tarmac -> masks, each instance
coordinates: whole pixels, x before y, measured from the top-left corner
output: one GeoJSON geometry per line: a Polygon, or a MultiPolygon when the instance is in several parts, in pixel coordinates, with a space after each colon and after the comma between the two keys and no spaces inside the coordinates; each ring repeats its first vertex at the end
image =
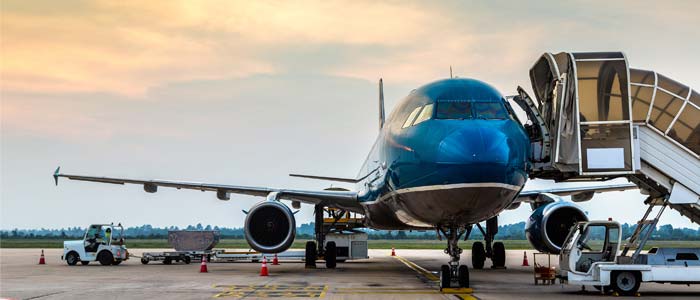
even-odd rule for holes
{"type": "MultiPolygon", "coordinates": [[[[282,260],[280,265],[268,264],[270,276],[260,277],[260,262],[208,263],[208,273],[199,273],[200,263],[165,265],[157,261],[143,266],[139,259],[134,257],[118,266],[102,266],[94,262],[87,266],[68,266],[60,258],[63,249],[45,249],[46,265],[38,265],[41,249],[0,249],[0,297],[14,299],[233,299],[256,299],[260,298],[303,299],[323,298],[328,299],[571,299],[604,299],[612,296],[602,295],[593,288],[582,292],[580,286],[556,284],[550,285],[534,285],[533,255],[528,251],[529,267],[522,267],[523,250],[507,250],[507,269],[491,269],[489,259],[484,270],[471,270],[470,251],[465,250],[461,262],[470,266],[471,290],[456,290],[445,293],[439,291],[437,270],[447,261],[447,256],[440,250],[396,250],[397,257],[390,256],[390,250],[370,250],[368,259],[339,263],[337,269],[326,269],[322,261],[316,269],[306,269],[303,262],[282,260]]],[[[646,283],[640,287],[641,296],[648,299],[700,298],[700,285],[677,285],[646,283]]],[[[139,256],[144,251],[153,252],[157,249],[130,249],[132,255],[139,256]]],[[[556,266],[557,257],[552,255],[552,265],[556,266]]],[[[546,263],[538,256],[538,264],[546,263]]]]}

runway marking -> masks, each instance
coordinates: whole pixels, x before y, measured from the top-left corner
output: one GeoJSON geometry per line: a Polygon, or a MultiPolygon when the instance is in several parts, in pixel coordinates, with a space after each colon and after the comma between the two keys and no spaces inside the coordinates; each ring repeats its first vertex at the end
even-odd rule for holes
{"type": "Polygon", "coordinates": [[[258,285],[253,284],[249,285],[213,285],[214,288],[223,288],[224,290],[212,297],[217,298],[223,298],[227,297],[236,298],[254,297],[269,298],[279,297],[294,298],[320,298],[325,297],[328,288],[327,285],[273,285],[269,284],[265,285],[258,285]]]}
{"type": "Polygon", "coordinates": [[[427,279],[431,281],[438,282],[439,282],[439,277],[436,276],[429,271],[406,259],[400,256],[394,256],[395,258],[399,260],[410,268],[422,275],[427,279]]]}
{"type": "MultiPolygon", "coordinates": [[[[406,292],[407,289],[400,289],[405,291],[403,292],[388,292],[386,293],[397,294],[403,293],[408,294],[450,294],[455,296],[461,299],[478,299],[470,294],[474,293],[472,288],[445,288],[440,291],[436,290],[427,290],[411,292],[406,292]]],[[[397,259],[430,281],[436,283],[440,281],[439,277],[436,276],[431,272],[414,263],[407,259],[400,256],[393,256],[397,259]]]]}

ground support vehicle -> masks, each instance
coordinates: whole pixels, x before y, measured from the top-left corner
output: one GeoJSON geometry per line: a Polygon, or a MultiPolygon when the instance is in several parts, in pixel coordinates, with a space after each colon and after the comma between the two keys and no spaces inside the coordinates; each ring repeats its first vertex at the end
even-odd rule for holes
{"type": "MultiPolygon", "coordinates": [[[[560,255],[560,276],[569,284],[585,286],[592,286],[604,293],[611,290],[620,295],[638,295],[638,290],[642,282],[668,283],[676,284],[693,284],[700,283],[700,249],[694,248],[653,248],[645,254],[635,251],[636,255],[626,256],[628,246],[622,251],[620,250],[621,240],[621,228],[619,222],[609,221],[580,222],[572,228],[565,242],[560,255]]],[[[636,231],[631,240],[640,234],[636,231]]],[[[644,236],[642,246],[649,235],[644,236]]]]}
{"type": "Polygon", "coordinates": [[[83,265],[88,265],[90,262],[97,261],[102,265],[118,265],[122,262],[129,259],[129,254],[124,242],[123,229],[121,223],[115,226],[113,224],[93,224],[88,227],[82,240],[64,241],[64,250],[61,259],[66,261],[67,265],[74,266],[79,262],[83,265]]]}

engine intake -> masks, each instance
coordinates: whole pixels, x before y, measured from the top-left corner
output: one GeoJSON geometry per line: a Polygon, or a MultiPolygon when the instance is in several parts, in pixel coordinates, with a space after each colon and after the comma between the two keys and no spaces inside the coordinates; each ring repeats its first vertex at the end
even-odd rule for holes
{"type": "Polygon", "coordinates": [[[580,207],[573,203],[564,201],[557,201],[541,206],[533,211],[526,224],[525,230],[527,239],[534,248],[540,252],[555,253],[559,253],[564,242],[572,226],[578,222],[583,221],[589,221],[585,213],[580,207]]]}
{"type": "Polygon", "coordinates": [[[245,238],[250,246],[257,251],[264,253],[278,253],[287,250],[292,244],[295,238],[296,230],[295,217],[291,210],[285,205],[276,201],[264,201],[253,206],[247,214],[244,225],[245,238]]]}

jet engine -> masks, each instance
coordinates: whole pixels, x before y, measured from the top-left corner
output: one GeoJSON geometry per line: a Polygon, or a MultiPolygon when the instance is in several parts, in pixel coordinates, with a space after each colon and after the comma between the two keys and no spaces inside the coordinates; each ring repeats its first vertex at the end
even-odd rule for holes
{"type": "Polygon", "coordinates": [[[588,221],[586,214],[580,207],[573,203],[564,201],[556,201],[541,206],[534,210],[527,222],[525,228],[526,236],[531,245],[538,251],[558,254],[572,226],[578,222],[583,221],[588,221]]]}
{"type": "Polygon", "coordinates": [[[295,238],[296,230],[295,218],[293,213],[287,206],[280,202],[276,201],[264,201],[253,206],[247,214],[244,225],[245,238],[250,246],[257,251],[264,253],[278,253],[287,250],[292,244],[295,238]]]}

